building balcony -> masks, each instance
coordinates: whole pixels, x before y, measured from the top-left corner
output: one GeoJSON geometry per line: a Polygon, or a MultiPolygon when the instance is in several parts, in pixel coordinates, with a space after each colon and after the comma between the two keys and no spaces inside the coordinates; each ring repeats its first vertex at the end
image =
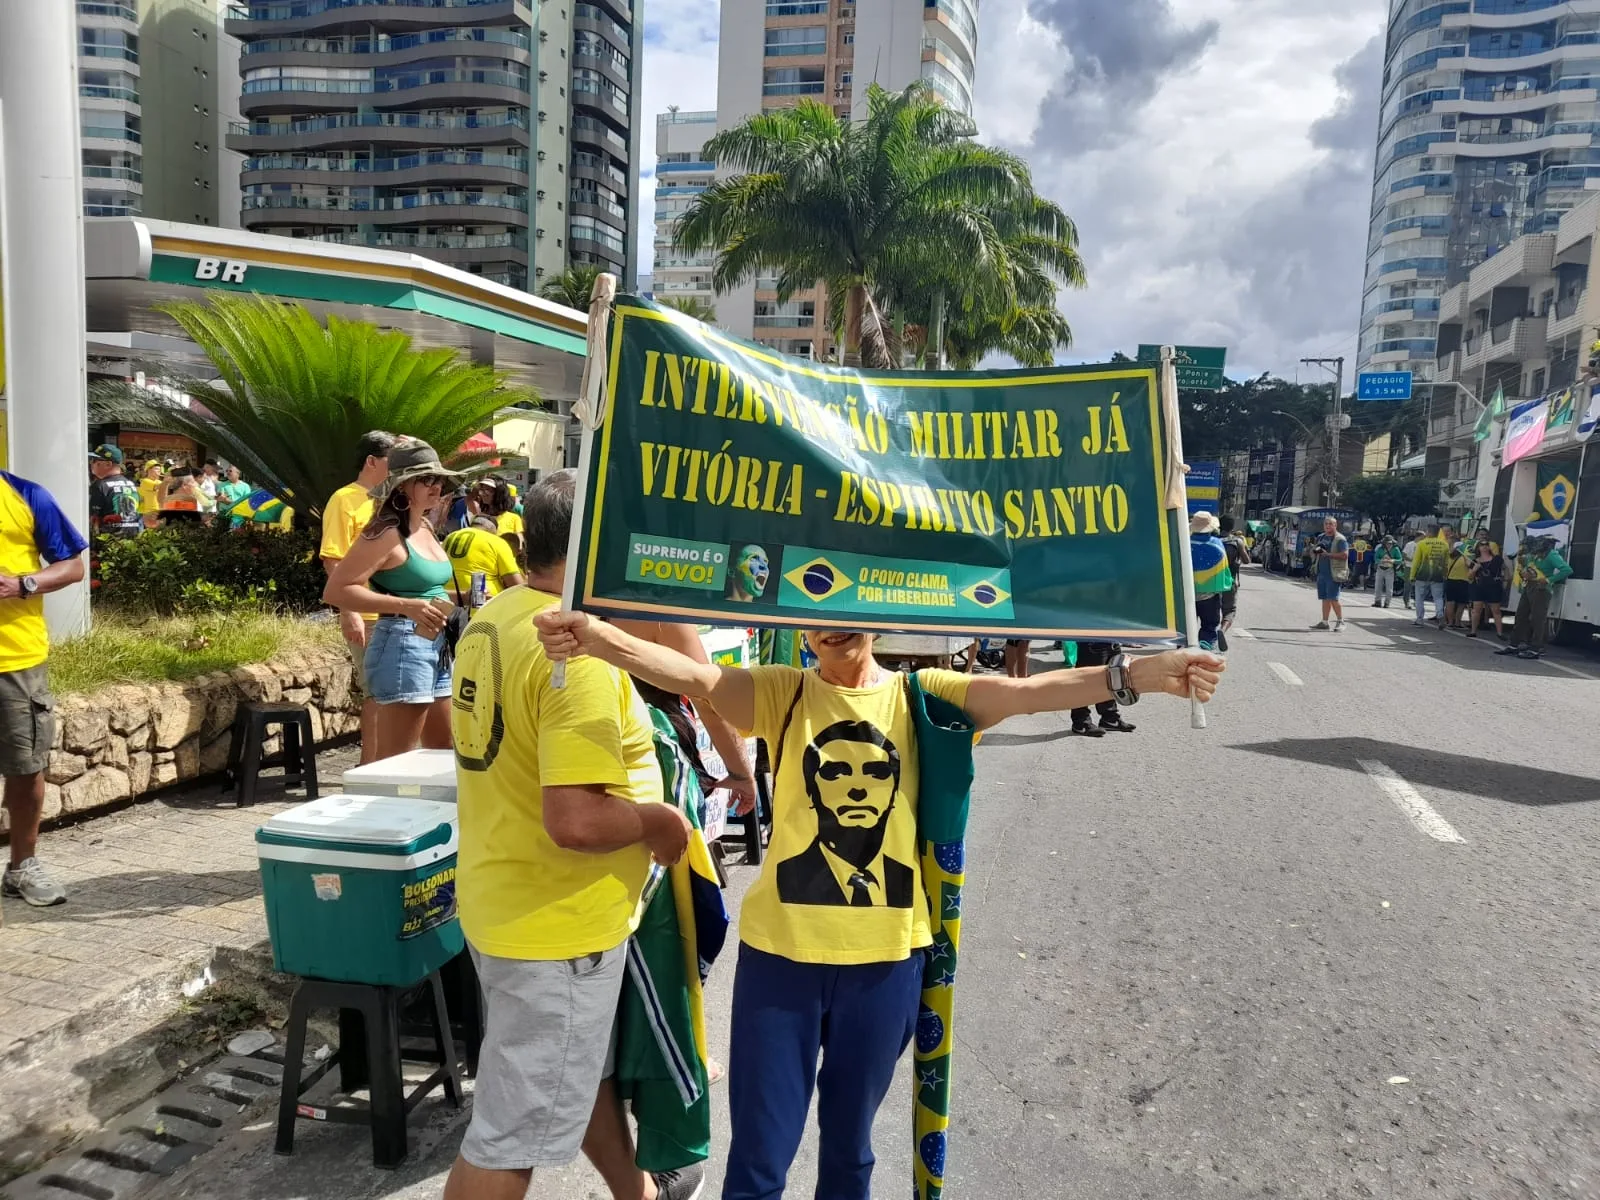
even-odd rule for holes
{"type": "Polygon", "coordinates": [[[507,71],[467,69],[463,70],[429,70],[365,80],[274,78],[250,80],[243,84],[240,105],[241,115],[347,109],[361,105],[364,97],[382,98],[371,102],[398,105],[504,104],[511,107],[529,102],[529,76],[507,71]]]}
{"type": "Polygon", "coordinates": [[[628,162],[628,142],[625,136],[618,132],[608,123],[598,118],[579,114],[574,116],[569,126],[570,137],[575,142],[603,147],[623,161],[628,162]]]}
{"type": "Polygon", "coordinates": [[[532,23],[530,0],[255,0],[229,6],[224,24],[225,32],[246,41],[263,36],[282,36],[287,31],[298,33],[337,32],[406,32],[430,26],[453,25],[507,26],[532,23]]]}
{"type": "Polygon", "coordinates": [[[416,251],[436,260],[447,263],[504,261],[508,253],[527,255],[528,239],[525,231],[484,234],[418,232],[400,229],[372,229],[359,231],[341,230],[310,235],[306,240],[337,244],[416,251]]]}
{"type": "Polygon", "coordinates": [[[241,224],[253,230],[265,225],[281,225],[289,222],[311,225],[348,225],[354,222],[377,225],[528,225],[527,197],[454,192],[434,192],[421,195],[398,197],[341,197],[289,195],[245,195],[241,202],[241,224]]]}
{"type": "Polygon", "coordinates": [[[1555,305],[1548,317],[1547,341],[1552,342],[1559,341],[1572,334],[1581,333],[1586,323],[1587,311],[1586,291],[1559,302],[1555,305]]]}
{"type": "Polygon", "coordinates": [[[244,44],[241,51],[245,62],[251,67],[274,64],[279,56],[305,55],[310,57],[291,60],[300,65],[345,65],[335,61],[345,57],[353,60],[349,65],[371,65],[377,56],[415,56],[413,52],[421,51],[421,56],[439,53],[440,48],[458,48],[466,53],[478,45],[524,51],[532,50],[531,37],[517,30],[483,27],[434,29],[408,34],[374,36],[362,33],[344,37],[267,37],[244,44]]]}
{"type": "Polygon", "coordinates": [[[1461,372],[1463,355],[1459,349],[1437,359],[1436,375],[1439,380],[1445,382],[1453,382],[1458,380],[1461,372]]]}
{"type": "Polygon", "coordinates": [[[1546,340],[1547,319],[1543,317],[1520,317],[1494,327],[1488,331],[1464,338],[1461,365],[1462,370],[1469,372],[1487,364],[1497,362],[1519,362],[1537,355],[1542,356],[1546,340]]]}
{"type": "Polygon", "coordinates": [[[131,111],[140,109],[140,94],[133,89],[124,87],[80,84],[78,90],[81,99],[104,102],[103,107],[116,109],[120,111],[131,111]]]}
{"type": "MultiPolygon", "coordinates": [[[[139,21],[137,10],[132,4],[114,2],[94,2],[94,0],[80,0],[76,5],[77,14],[81,17],[106,19],[111,22],[123,22],[132,27],[130,32],[136,32],[139,21]]],[[[90,20],[87,24],[100,24],[98,20],[90,20]]]]}
{"type": "Polygon", "coordinates": [[[276,154],[247,157],[241,165],[241,183],[246,187],[260,183],[364,185],[381,178],[383,187],[451,183],[482,183],[527,186],[529,160],[522,155],[477,151],[432,151],[423,153],[381,158],[331,158],[305,154],[276,154]]]}
{"type": "Polygon", "coordinates": [[[469,116],[438,112],[346,112],[299,119],[265,119],[230,124],[226,140],[229,149],[249,155],[337,148],[348,145],[394,147],[432,146],[457,144],[529,146],[530,138],[526,113],[520,109],[506,113],[469,116]]]}
{"type": "Polygon", "coordinates": [[[632,40],[629,30],[593,4],[585,3],[581,1],[575,5],[573,12],[573,29],[597,33],[619,50],[631,54],[632,40]]]}
{"type": "Polygon", "coordinates": [[[590,50],[575,48],[572,54],[572,63],[577,66],[599,71],[604,77],[626,92],[632,87],[626,58],[620,64],[611,53],[596,53],[590,50]]]}
{"type": "Polygon", "coordinates": [[[1518,238],[1473,270],[1467,282],[1468,307],[1476,307],[1486,302],[1494,289],[1506,286],[1529,286],[1552,273],[1556,238],[1554,234],[1537,234],[1518,238]]]}

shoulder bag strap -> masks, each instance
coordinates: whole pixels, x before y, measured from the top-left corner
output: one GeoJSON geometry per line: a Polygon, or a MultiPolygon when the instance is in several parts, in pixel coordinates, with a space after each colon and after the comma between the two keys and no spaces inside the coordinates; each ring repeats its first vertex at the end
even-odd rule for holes
{"type": "Polygon", "coordinates": [[[803,672],[794,696],[783,718],[776,741],[770,748],[772,763],[772,775],[775,784],[779,773],[783,748],[793,715],[803,695],[805,675],[803,672]]]}

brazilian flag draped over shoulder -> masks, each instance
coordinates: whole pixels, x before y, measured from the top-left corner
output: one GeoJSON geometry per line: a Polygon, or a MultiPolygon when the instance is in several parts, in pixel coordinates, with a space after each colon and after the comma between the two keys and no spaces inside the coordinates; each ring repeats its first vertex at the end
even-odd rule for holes
{"type": "Polygon", "coordinates": [[[638,298],[618,297],[611,314],[604,399],[583,485],[581,533],[573,560],[578,606],[606,614],[785,628],[849,627],[881,631],[1129,641],[1175,641],[1184,607],[1180,570],[1188,539],[1178,542],[1166,499],[1173,461],[1153,364],[1132,363],[972,373],[865,372],[789,358],[638,298]]]}

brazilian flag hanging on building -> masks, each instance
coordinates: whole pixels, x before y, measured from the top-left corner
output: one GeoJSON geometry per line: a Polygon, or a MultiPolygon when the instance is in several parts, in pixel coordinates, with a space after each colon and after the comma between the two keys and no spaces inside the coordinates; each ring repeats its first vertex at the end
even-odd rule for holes
{"type": "Polygon", "coordinates": [[[1576,494],[1576,482],[1580,461],[1575,457],[1538,461],[1536,504],[1538,519],[1567,520],[1572,516],[1576,494]]]}

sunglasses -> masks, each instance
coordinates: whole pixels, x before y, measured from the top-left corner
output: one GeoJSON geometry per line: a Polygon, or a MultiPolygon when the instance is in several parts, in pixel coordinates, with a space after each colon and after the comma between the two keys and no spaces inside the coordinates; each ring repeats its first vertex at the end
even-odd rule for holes
{"type": "Polygon", "coordinates": [[[409,482],[415,483],[425,487],[431,487],[436,486],[442,488],[449,482],[448,477],[440,475],[425,475],[413,477],[409,482]]]}

